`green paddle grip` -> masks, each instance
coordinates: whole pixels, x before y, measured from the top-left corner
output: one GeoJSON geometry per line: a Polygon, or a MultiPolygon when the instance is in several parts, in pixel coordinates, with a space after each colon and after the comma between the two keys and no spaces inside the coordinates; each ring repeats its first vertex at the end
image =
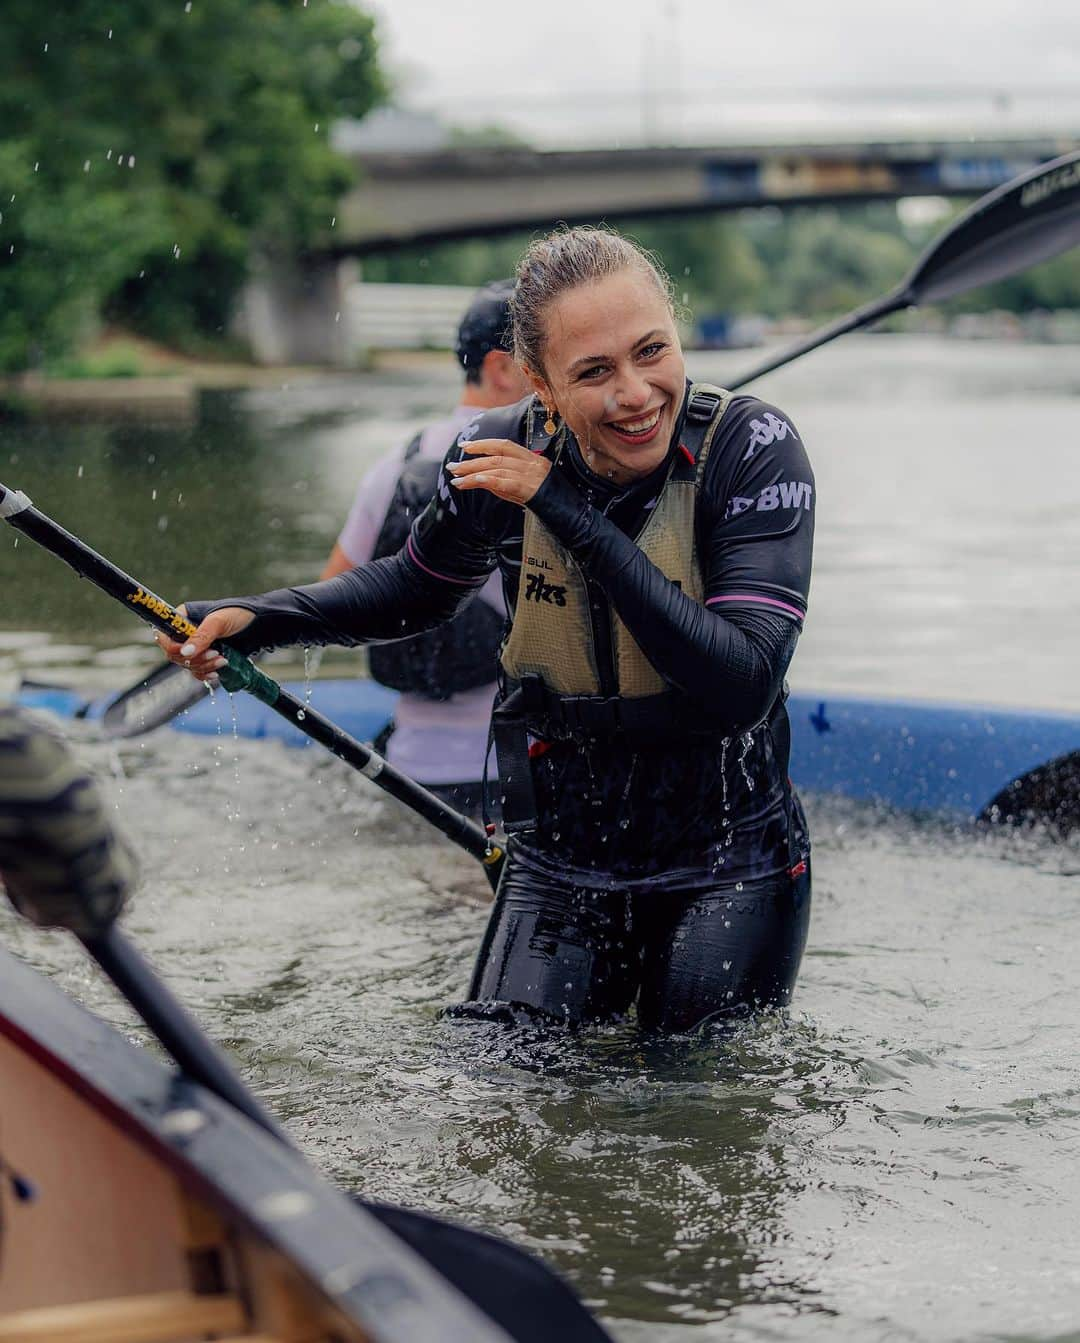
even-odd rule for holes
{"type": "Polygon", "coordinates": [[[277,682],[265,674],[246,656],[225,645],[218,650],[228,663],[227,667],[220,668],[217,674],[222,688],[231,693],[246,691],[267,705],[272,707],[280,697],[281,689],[277,682]]]}

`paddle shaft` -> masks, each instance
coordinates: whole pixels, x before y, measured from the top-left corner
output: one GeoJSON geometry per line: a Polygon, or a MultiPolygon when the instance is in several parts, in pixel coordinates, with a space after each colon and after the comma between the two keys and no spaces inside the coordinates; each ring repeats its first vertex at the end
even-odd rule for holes
{"type": "Polygon", "coordinates": [[[914,300],[907,291],[898,290],[839,319],[813,332],[803,340],[775,354],[733,380],[727,380],[725,384],[729,390],[736,390],[759,377],[794,360],[799,357],[842,335],[869,325],[887,315],[912,305],[914,300]]]}
{"type": "MultiPolygon", "coordinates": [[[[355,740],[328,719],[284,689],[236,650],[223,645],[220,650],[230,665],[219,674],[227,690],[245,689],[303,732],[377,784],[385,792],[399,799],[451,840],[483,863],[494,890],[506,855],[492,843],[481,827],[381,758],[372,748],[355,740]]],[[[0,518],[71,566],[77,573],[175,640],[192,636],[196,627],[162,599],[32,505],[26,496],[0,484],[0,518]]]]}
{"type": "Polygon", "coordinates": [[[90,955],[142,1019],[188,1077],[210,1090],[286,1144],[291,1141],[238,1078],[224,1058],[118,927],[114,923],[101,935],[79,938],[90,955]]]}

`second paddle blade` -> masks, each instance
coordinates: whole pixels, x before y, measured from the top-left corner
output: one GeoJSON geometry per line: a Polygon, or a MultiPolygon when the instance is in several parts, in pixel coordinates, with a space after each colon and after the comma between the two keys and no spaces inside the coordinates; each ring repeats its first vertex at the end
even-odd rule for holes
{"type": "Polygon", "coordinates": [[[187,709],[200,702],[207,692],[205,687],[182,668],[168,662],[163,664],[137,683],[119,694],[105,705],[101,720],[106,735],[117,738],[132,737],[167,724],[187,709]]]}

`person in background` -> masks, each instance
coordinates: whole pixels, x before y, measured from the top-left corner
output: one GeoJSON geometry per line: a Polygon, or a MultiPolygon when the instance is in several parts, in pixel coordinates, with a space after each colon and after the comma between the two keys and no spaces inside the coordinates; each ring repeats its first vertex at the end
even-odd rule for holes
{"type": "MultiPolygon", "coordinates": [[[[494,574],[473,601],[455,620],[426,632],[369,648],[369,666],[374,680],[401,692],[388,738],[380,742],[392,764],[462,810],[478,813],[492,706],[496,691],[495,668],[507,612],[499,579],[494,574]]],[[[481,411],[513,404],[531,391],[511,351],[510,309],[513,281],[505,280],[486,285],[476,293],[459,326],[455,351],[465,375],[460,402],[447,416],[428,425],[404,446],[383,456],[363,477],[344,526],[320,577],[326,580],[367,561],[396,553],[405,543],[412,524],[434,495],[441,463],[464,429],[481,411]]]]}

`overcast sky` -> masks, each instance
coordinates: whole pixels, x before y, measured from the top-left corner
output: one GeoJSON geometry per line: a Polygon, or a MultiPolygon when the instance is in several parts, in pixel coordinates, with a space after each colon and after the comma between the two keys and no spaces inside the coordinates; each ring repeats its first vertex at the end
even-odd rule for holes
{"type": "Polygon", "coordinates": [[[542,143],[677,140],[833,131],[839,134],[973,132],[981,135],[1080,130],[1080,0],[768,0],[537,0],[360,0],[377,13],[386,63],[398,80],[402,101],[467,126],[498,120],[542,143]]]}

